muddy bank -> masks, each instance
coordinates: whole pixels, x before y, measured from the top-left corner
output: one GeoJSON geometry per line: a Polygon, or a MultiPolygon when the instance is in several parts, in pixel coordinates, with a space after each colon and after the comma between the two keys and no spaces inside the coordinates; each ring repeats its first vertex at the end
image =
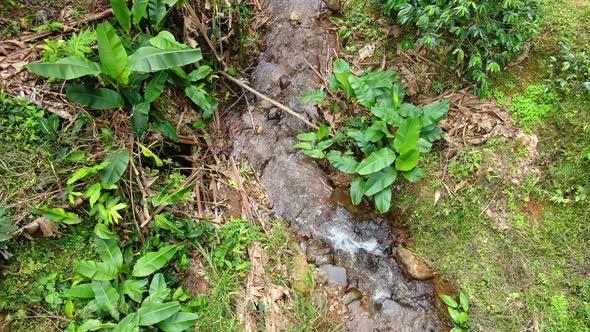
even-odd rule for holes
{"type": "MultiPolygon", "coordinates": [[[[310,158],[288,147],[297,142],[295,135],[310,130],[298,120],[271,107],[263,101],[249,110],[239,109],[231,110],[226,123],[229,128],[234,158],[246,158],[257,172],[263,187],[271,201],[276,215],[289,221],[292,228],[301,235],[328,246],[318,264],[332,264],[346,268],[348,285],[368,292],[370,307],[375,314],[374,326],[382,330],[407,331],[438,331],[443,325],[432,302],[435,293],[433,285],[427,281],[410,280],[404,277],[395,259],[394,239],[386,221],[382,219],[358,220],[342,206],[335,206],[331,199],[333,188],[328,184],[327,176],[310,158]],[[383,317],[388,323],[378,323],[383,317]]],[[[299,102],[298,98],[302,93],[321,87],[318,79],[306,64],[305,59],[324,70],[330,65],[330,59],[334,53],[334,43],[318,15],[322,3],[317,0],[269,0],[269,10],[274,20],[266,37],[266,51],[262,53],[252,76],[252,85],[258,90],[285,104],[310,119],[317,118],[317,109],[312,105],[299,102]]],[[[358,325],[350,324],[349,330],[360,331],[358,325]]]]}

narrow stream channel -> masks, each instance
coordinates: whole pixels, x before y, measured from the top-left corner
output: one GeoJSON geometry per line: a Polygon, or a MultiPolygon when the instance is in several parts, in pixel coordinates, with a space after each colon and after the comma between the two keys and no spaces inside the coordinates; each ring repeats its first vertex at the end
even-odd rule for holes
{"type": "MultiPolygon", "coordinates": [[[[261,183],[271,201],[275,214],[288,220],[293,230],[302,236],[312,239],[309,244],[322,250],[318,257],[307,257],[319,265],[326,264],[345,268],[349,287],[354,287],[367,292],[373,319],[347,326],[349,331],[437,331],[444,328],[433,303],[434,287],[429,281],[408,280],[402,273],[395,259],[394,239],[387,222],[382,219],[358,220],[343,207],[336,206],[331,199],[333,191],[327,180],[327,176],[310,158],[288,147],[297,142],[295,135],[310,130],[300,121],[280,112],[265,102],[260,102],[251,110],[234,109],[226,121],[233,144],[233,157],[247,159],[259,175],[261,183]]],[[[325,71],[329,57],[334,56],[334,46],[324,22],[318,15],[322,3],[318,0],[269,0],[269,10],[272,17],[269,31],[266,37],[266,50],[260,55],[259,62],[252,76],[252,85],[258,90],[285,104],[310,119],[318,117],[315,105],[299,103],[298,97],[305,92],[320,87],[320,82],[306,63],[305,59],[325,71]]]]}

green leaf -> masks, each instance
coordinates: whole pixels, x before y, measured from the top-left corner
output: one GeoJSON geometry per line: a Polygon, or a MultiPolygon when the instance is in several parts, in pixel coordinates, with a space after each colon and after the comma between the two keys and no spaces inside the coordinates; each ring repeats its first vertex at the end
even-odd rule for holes
{"type": "Polygon", "coordinates": [[[74,286],[69,289],[66,289],[63,294],[67,297],[84,298],[93,298],[95,297],[94,292],[90,283],[85,283],[87,284],[81,284],[74,286]]]}
{"type": "Polygon", "coordinates": [[[328,137],[331,131],[331,128],[323,123],[320,123],[320,126],[316,133],[316,136],[317,140],[321,141],[322,140],[326,137],[328,137]]]}
{"type": "Polygon", "coordinates": [[[208,110],[212,108],[212,104],[207,100],[206,94],[197,87],[193,85],[191,85],[185,88],[185,94],[198,106],[203,110],[208,110]]]}
{"type": "Polygon", "coordinates": [[[194,63],[202,59],[201,51],[199,48],[193,49],[160,49],[148,46],[139,49],[132,55],[128,58],[128,65],[129,69],[139,72],[154,72],[167,69],[194,63]]]}
{"type": "Polygon", "coordinates": [[[376,173],[371,174],[367,180],[365,186],[365,190],[364,195],[371,196],[376,194],[386,188],[391,186],[395,181],[397,177],[397,171],[392,167],[386,167],[386,168],[376,173]]]}
{"type": "Polygon", "coordinates": [[[468,312],[469,308],[469,302],[467,296],[463,293],[461,291],[459,299],[461,306],[463,310],[463,311],[468,312]]]}
{"type": "Polygon", "coordinates": [[[97,236],[95,239],[97,250],[104,262],[115,267],[119,270],[123,264],[123,256],[121,251],[118,245],[116,240],[108,239],[103,239],[97,236]]]}
{"type": "MultiPolygon", "coordinates": [[[[107,22],[99,24],[96,29],[98,50],[103,72],[107,74],[117,82],[125,84],[128,82],[129,71],[127,69],[128,57],[119,37],[110,23],[107,22]]],[[[118,1],[123,2],[123,0],[111,0],[111,2],[118,1]]],[[[127,8],[124,2],[122,7],[127,8]]]]}
{"type": "Polygon", "coordinates": [[[417,166],[419,160],[420,152],[417,150],[411,150],[403,154],[399,155],[395,162],[395,166],[397,170],[402,171],[409,171],[413,169],[413,168],[417,166]]]}
{"type": "Polygon", "coordinates": [[[362,177],[356,177],[351,181],[350,192],[351,200],[354,205],[358,205],[361,201],[364,194],[365,188],[365,183],[362,177]]]}
{"type": "Polygon", "coordinates": [[[305,142],[302,142],[295,144],[289,147],[292,149],[299,149],[310,150],[314,148],[314,147],[313,143],[305,142]]]}
{"type": "Polygon", "coordinates": [[[189,75],[190,80],[194,82],[194,81],[198,81],[208,76],[212,71],[212,69],[208,66],[204,65],[202,66],[201,66],[197,69],[191,72],[189,75]]]}
{"type": "Polygon", "coordinates": [[[423,108],[422,125],[425,127],[429,125],[437,125],[447,114],[449,110],[450,103],[449,99],[444,101],[442,101],[430,104],[424,107],[423,108]]]}
{"type": "Polygon", "coordinates": [[[199,315],[193,313],[183,312],[179,312],[165,320],[156,325],[163,331],[168,332],[179,332],[191,329],[198,321],[199,315]]]}
{"type": "Polygon", "coordinates": [[[375,103],[375,95],[372,89],[367,85],[360,79],[353,75],[349,75],[348,79],[354,91],[356,97],[361,104],[367,108],[371,108],[375,103]]]}
{"type": "Polygon", "coordinates": [[[167,71],[161,71],[156,73],[151,81],[147,84],[146,89],[144,94],[144,98],[147,103],[150,103],[156,100],[161,94],[165,86],[168,76],[167,71]]]}
{"type": "Polygon", "coordinates": [[[118,240],[119,237],[114,232],[110,231],[106,225],[105,224],[97,223],[95,227],[94,232],[96,236],[102,239],[109,240],[118,240]]]}
{"type": "Polygon", "coordinates": [[[378,70],[380,71],[371,72],[361,77],[362,81],[372,89],[389,88],[392,84],[397,78],[397,73],[392,71],[388,71],[378,70]]]}
{"type": "Polygon", "coordinates": [[[318,159],[322,159],[326,157],[324,152],[320,150],[316,149],[312,150],[306,151],[304,151],[304,154],[312,158],[318,159]]]}
{"type": "Polygon", "coordinates": [[[168,220],[164,214],[159,214],[154,217],[154,219],[155,225],[160,228],[168,230],[175,232],[179,234],[183,234],[182,230],[179,229],[172,221],[168,220]]]}
{"type": "Polygon", "coordinates": [[[394,142],[394,147],[396,151],[400,154],[404,154],[411,150],[415,148],[419,138],[420,138],[420,131],[422,127],[420,119],[416,118],[409,118],[398,128],[394,142]]]}
{"type": "Polygon", "coordinates": [[[132,275],[135,277],[143,277],[148,275],[158,270],[163,267],[171,260],[174,255],[183,245],[168,245],[163,247],[156,252],[149,252],[142,257],[138,259],[133,269],[132,275]]]}
{"type": "Polygon", "coordinates": [[[422,116],[423,112],[421,109],[416,106],[412,104],[406,103],[402,103],[397,109],[400,115],[404,117],[408,117],[419,118],[422,116]]]}
{"type": "Polygon", "coordinates": [[[423,178],[425,174],[424,169],[420,167],[416,167],[411,170],[402,172],[402,175],[409,181],[413,183],[417,182],[423,178]]]}
{"type": "Polygon", "coordinates": [[[147,290],[143,287],[146,286],[148,282],[146,278],[137,280],[128,279],[122,284],[121,289],[122,294],[127,295],[135,302],[140,303],[143,297],[143,293],[147,290]]]}
{"type": "Polygon", "coordinates": [[[398,127],[402,125],[404,119],[400,115],[394,108],[382,105],[378,105],[371,108],[371,113],[377,117],[384,121],[389,125],[394,125],[392,126],[398,127]]]}
{"type": "Polygon", "coordinates": [[[325,91],[323,90],[314,90],[307,92],[300,96],[299,99],[302,102],[313,102],[317,104],[322,104],[325,99],[327,96],[325,91]]]}
{"type": "Polygon", "coordinates": [[[78,170],[68,179],[67,184],[69,186],[78,181],[89,176],[91,176],[95,174],[99,171],[105,168],[108,164],[108,162],[104,162],[100,164],[92,167],[84,167],[78,170]]]}
{"type": "Polygon", "coordinates": [[[169,295],[171,291],[167,286],[165,279],[162,273],[156,273],[153,277],[150,284],[149,289],[149,296],[143,301],[142,306],[153,303],[160,303],[164,301],[169,295]]]}
{"type": "Polygon", "coordinates": [[[147,11],[148,0],[133,0],[132,9],[131,7],[132,22],[134,25],[138,25],[142,18],[148,18],[147,11]]]}
{"type": "Polygon", "coordinates": [[[163,166],[163,161],[154,153],[148,148],[143,145],[144,144],[138,143],[137,144],[141,150],[143,155],[146,157],[151,158],[155,161],[157,167],[159,167],[163,166]]]}
{"type": "Polygon", "coordinates": [[[74,309],[74,305],[72,300],[68,300],[65,305],[64,307],[64,311],[67,317],[73,317],[74,309]]]}
{"type": "Polygon", "coordinates": [[[102,281],[106,281],[115,279],[118,274],[118,270],[114,266],[101,262],[89,261],[83,260],[75,262],[74,266],[74,270],[79,274],[90,279],[102,281]]]}
{"type": "Polygon", "coordinates": [[[113,153],[106,161],[109,162],[109,165],[101,171],[101,183],[104,185],[110,185],[114,184],[119,180],[126,170],[130,159],[129,152],[127,149],[122,149],[113,153]]]}
{"type": "Polygon", "coordinates": [[[137,312],[139,319],[139,326],[150,326],[156,324],[165,320],[180,311],[180,304],[176,300],[171,302],[163,303],[152,303],[141,307],[137,312]]]}
{"type": "Polygon", "coordinates": [[[452,321],[458,324],[460,323],[459,318],[459,313],[456,309],[449,307],[447,308],[450,315],[452,321]]]}
{"type": "Polygon", "coordinates": [[[349,64],[342,59],[337,59],[333,64],[334,75],[336,79],[345,92],[347,96],[351,96],[353,92],[352,87],[350,83],[348,78],[352,75],[349,64]]]}
{"type": "Polygon", "coordinates": [[[159,25],[166,15],[166,8],[163,1],[161,0],[149,0],[148,7],[149,18],[151,23],[155,26],[159,25]]]}
{"type": "Polygon", "coordinates": [[[119,300],[119,294],[109,281],[102,281],[92,280],[92,288],[95,295],[95,299],[97,304],[100,309],[108,313],[117,320],[119,319],[119,313],[117,309],[117,304],[119,300]]]}
{"type": "MultiPolygon", "coordinates": [[[[129,33],[131,25],[131,13],[128,7],[127,8],[126,0],[110,0],[110,3],[116,18],[123,29],[128,33],[129,33]]],[[[98,33],[98,28],[97,31],[98,33]]]]}
{"type": "Polygon", "coordinates": [[[78,327],[75,331],[78,332],[97,331],[103,329],[109,328],[114,326],[114,324],[110,323],[103,323],[100,321],[96,319],[87,319],[83,324],[78,327]]]}
{"type": "Polygon", "coordinates": [[[135,313],[131,313],[124,318],[115,326],[111,332],[138,332],[139,330],[139,316],[135,313]]]}
{"type": "Polygon", "coordinates": [[[173,34],[168,31],[163,30],[159,32],[157,36],[150,39],[149,42],[151,45],[160,49],[181,49],[189,47],[184,44],[177,42],[173,34]]]}
{"type": "Polygon", "coordinates": [[[468,314],[465,312],[460,312],[458,318],[458,323],[461,325],[466,325],[468,321],[468,314]]]}
{"type": "Polygon", "coordinates": [[[131,121],[131,128],[134,134],[138,136],[146,132],[149,126],[149,117],[150,103],[146,101],[133,106],[133,111],[131,121]]]}
{"type": "Polygon", "coordinates": [[[152,197],[152,205],[157,206],[163,205],[165,206],[173,204],[180,200],[185,194],[189,192],[194,188],[195,184],[192,184],[186,187],[173,191],[172,192],[172,188],[176,186],[176,182],[172,182],[164,188],[161,192],[157,194],[152,197]]]}
{"type": "Polygon", "coordinates": [[[372,153],[358,165],[356,172],[361,175],[366,175],[374,173],[379,171],[391,165],[395,161],[396,157],[395,153],[391,149],[384,147],[372,153]]]}
{"type": "Polygon", "coordinates": [[[172,124],[163,117],[160,112],[153,108],[150,112],[150,117],[152,118],[153,124],[152,131],[161,133],[173,140],[174,142],[178,142],[179,138],[175,128],[172,124]]]}
{"type": "Polygon", "coordinates": [[[342,153],[338,151],[331,151],[327,154],[327,158],[332,165],[339,170],[345,173],[354,174],[358,165],[358,162],[352,156],[348,156],[342,155],[342,153]]]}
{"type": "Polygon", "coordinates": [[[66,87],[66,94],[68,98],[73,101],[97,110],[120,108],[124,106],[124,101],[122,96],[114,90],[103,88],[94,88],[84,85],[74,85],[66,87]]]}
{"type": "Polygon", "coordinates": [[[70,212],[66,212],[63,208],[48,208],[44,209],[39,209],[38,212],[40,214],[44,217],[54,222],[60,223],[71,224],[69,225],[81,223],[82,219],[74,213],[70,212]]]}
{"type": "Polygon", "coordinates": [[[303,141],[316,141],[317,139],[317,134],[314,132],[309,132],[307,133],[302,133],[297,135],[297,139],[303,141]]]}
{"type": "Polygon", "coordinates": [[[388,187],[377,193],[374,197],[375,201],[375,205],[377,209],[380,213],[385,213],[389,211],[391,204],[391,199],[392,191],[391,187],[388,187]]]}
{"type": "Polygon", "coordinates": [[[442,293],[441,298],[449,307],[454,308],[458,308],[459,306],[457,302],[452,298],[449,296],[445,294],[443,294],[442,293]]]}
{"type": "Polygon", "coordinates": [[[101,72],[99,65],[93,62],[90,62],[83,58],[78,56],[71,56],[62,59],[54,63],[43,63],[31,64],[24,66],[30,71],[38,75],[46,77],[67,80],[73,79],[88,75],[93,76],[98,76],[101,72]]]}

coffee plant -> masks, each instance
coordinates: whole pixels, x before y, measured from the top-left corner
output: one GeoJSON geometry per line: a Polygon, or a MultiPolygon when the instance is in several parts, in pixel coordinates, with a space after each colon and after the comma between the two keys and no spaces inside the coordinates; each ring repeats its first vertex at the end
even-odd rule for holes
{"type": "Polygon", "coordinates": [[[522,53],[527,40],[537,29],[535,14],[539,5],[539,0],[505,0],[501,1],[489,0],[478,1],[462,0],[385,0],[384,11],[399,23],[417,28],[421,34],[417,42],[435,50],[442,56],[446,56],[447,64],[461,75],[466,72],[469,77],[478,83],[478,93],[485,96],[491,82],[490,75],[498,72],[522,53]]]}
{"type": "MultiPolygon", "coordinates": [[[[449,102],[445,101],[434,103],[421,108],[409,103],[403,103],[404,89],[402,85],[395,82],[397,74],[391,71],[378,71],[359,76],[354,75],[345,61],[340,59],[334,62],[334,76],[330,77],[331,89],[336,92],[341,89],[347,97],[370,111],[370,116],[363,116],[353,120],[339,130],[334,136],[330,137],[330,128],[324,125],[315,132],[304,133],[297,136],[301,142],[292,147],[303,149],[305,154],[313,158],[326,159],[336,168],[345,173],[357,175],[351,182],[350,195],[353,204],[358,205],[364,196],[374,199],[376,208],[382,213],[389,211],[391,204],[392,187],[400,173],[410,182],[418,182],[424,175],[424,170],[418,166],[421,154],[430,152],[433,143],[442,137],[442,130],[436,126],[446,115],[449,109],[449,102]],[[338,148],[329,149],[335,145],[338,148]]],[[[322,103],[325,93],[316,91],[305,93],[302,99],[322,103]]]]}

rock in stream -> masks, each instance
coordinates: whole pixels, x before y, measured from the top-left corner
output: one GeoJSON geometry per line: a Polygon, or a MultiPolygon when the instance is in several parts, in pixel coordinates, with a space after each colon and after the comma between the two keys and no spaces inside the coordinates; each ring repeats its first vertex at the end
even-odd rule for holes
{"type": "MultiPolygon", "coordinates": [[[[302,122],[287,114],[269,121],[269,107],[257,107],[249,113],[242,109],[231,110],[226,121],[233,147],[233,157],[247,159],[258,174],[263,188],[272,202],[274,214],[288,220],[293,230],[318,242],[328,244],[331,248],[308,260],[322,264],[333,264],[346,268],[348,279],[356,280],[355,287],[367,292],[370,306],[377,319],[387,320],[387,330],[400,331],[437,331],[442,325],[432,301],[434,294],[434,286],[426,281],[406,279],[390,253],[391,233],[387,223],[381,219],[358,221],[344,207],[334,206],[330,198],[334,189],[328,184],[326,175],[312,160],[301,153],[289,148],[297,142],[295,135],[310,130],[302,122]],[[333,253],[335,263],[331,262],[333,253]]],[[[259,62],[252,75],[252,85],[258,90],[281,102],[313,121],[318,115],[316,107],[310,103],[301,103],[297,97],[310,90],[320,88],[320,82],[306,63],[305,59],[324,71],[334,53],[334,40],[330,36],[324,22],[317,16],[323,3],[319,0],[268,0],[270,13],[274,19],[266,38],[266,51],[260,55],[259,62]],[[291,24],[292,13],[298,13],[298,24],[291,24]]],[[[348,331],[363,330],[349,324],[348,331]]]]}

